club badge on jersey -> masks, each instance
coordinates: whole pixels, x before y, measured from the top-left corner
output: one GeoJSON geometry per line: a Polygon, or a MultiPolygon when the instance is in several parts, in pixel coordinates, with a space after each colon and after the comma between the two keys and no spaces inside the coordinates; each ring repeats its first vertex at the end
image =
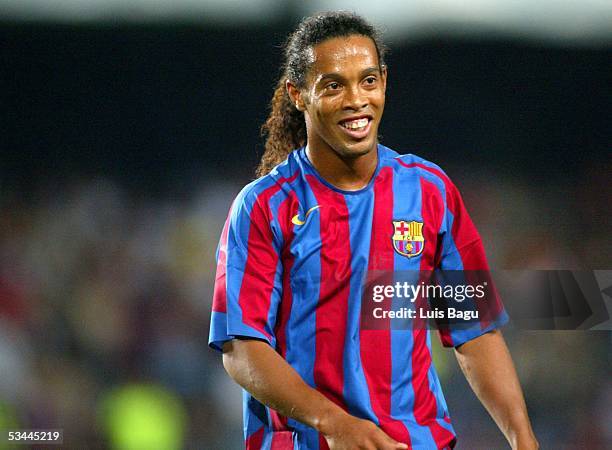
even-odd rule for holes
{"type": "Polygon", "coordinates": [[[396,252],[403,256],[410,258],[415,257],[421,254],[424,248],[425,241],[423,235],[423,222],[399,220],[393,220],[394,229],[394,233],[392,237],[393,246],[396,252]]]}

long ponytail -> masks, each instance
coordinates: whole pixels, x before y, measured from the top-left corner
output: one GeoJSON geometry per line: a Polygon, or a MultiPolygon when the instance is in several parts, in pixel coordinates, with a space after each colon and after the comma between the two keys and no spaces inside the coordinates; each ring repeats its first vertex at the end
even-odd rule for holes
{"type": "Polygon", "coordinates": [[[265,150],[255,174],[259,177],[265,175],[275,166],[285,160],[288,155],[291,151],[304,145],[306,141],[306,129],[303,112],[299,111],[292,103],[287,92],[285,84],[287,78],[283,75],[280,79],[274,93],[270,106],[271,111],[269,116],[261,128],[262,136],[266,137],[265,146],[265,150]]]}

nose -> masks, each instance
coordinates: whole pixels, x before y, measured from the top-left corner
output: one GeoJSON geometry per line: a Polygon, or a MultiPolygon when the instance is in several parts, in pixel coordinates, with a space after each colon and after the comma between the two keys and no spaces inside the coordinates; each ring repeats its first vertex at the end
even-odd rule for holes
{"type": "Polygon", "coordinates": [[[363,108],[368,105],[368,101],[367,97],[359,85],[345,88],[345,93],[343,101],[343,108],[346,109],[359,110],[363,108]]]}

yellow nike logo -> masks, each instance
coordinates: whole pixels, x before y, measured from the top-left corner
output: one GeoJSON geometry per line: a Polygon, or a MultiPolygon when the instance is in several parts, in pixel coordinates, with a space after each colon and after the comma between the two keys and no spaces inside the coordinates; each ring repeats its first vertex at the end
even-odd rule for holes
{"type": "Polygon", "coordinates": [[[300,220],[299,217],[299,213],[292,217],[292,223],[299,226],[304,224],[309,214],[313,211],[321,207],[319,206],[321,205],[316,205],[308,210],[304,216],[304,220],[300,220]]]}

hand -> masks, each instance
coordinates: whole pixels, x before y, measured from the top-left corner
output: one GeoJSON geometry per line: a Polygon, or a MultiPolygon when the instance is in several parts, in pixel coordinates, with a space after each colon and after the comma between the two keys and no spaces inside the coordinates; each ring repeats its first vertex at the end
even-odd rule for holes
{"type": "Polygon", "coordinates": [[[331,450],[403,450],[408,449],[407,445],[396,441],[390,437],[379,428],[371,421],[360,419],[345,413],[328,420],[321,430],[331,450]]]}

